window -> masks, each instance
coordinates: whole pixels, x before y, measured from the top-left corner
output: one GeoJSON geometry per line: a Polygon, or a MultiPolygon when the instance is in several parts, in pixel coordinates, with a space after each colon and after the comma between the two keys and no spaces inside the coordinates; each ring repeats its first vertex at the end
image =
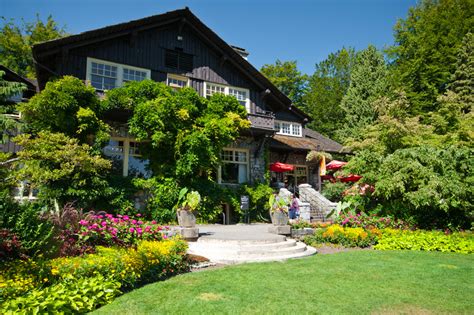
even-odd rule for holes
{"type": "Polygon", "coordinates": [[[189,85],[189,80],[187,77],[175,75],[173,74],[168,74],[167,77],[167,85],[173,88],[175,88],[177,89],[185,87],[189,85]]]}
{"type": "Polygon", "coordinates": [[[109,90],[121,86],[126,82],[131,81],[141,81],[150,78],[151,71],[149,70],[110,62],[91,58],[87,58],[87,78],[91,83],[92,86],[98,90],[109,90]]]}
{"type": "Polygon", "coordinates": [[[301,124],[293,122],[292,122],[275,121],[275,130],[277,131],[277,135],[278,134],[302,137],[302,128],[301,124]]]}
{"type": "Polygon", "coordinates": [[[250,107],[249,90],[247,89],[240,88],[229,86],[222,85],[213,83],[205,82],[204,87],[205,97],[209,97],[217,93],[234,96],[238,100],[240,104],[246,108],[247,112],[250,112],[250,107]]]}
{"type": "Polygon", "coordinates": [[[150,173],[147,168],[148,164],[148,161],[142,159],[139,148],[140,144],[132,139],[126,138],[119,138],[113,137],[109,140],[109,144],[104,149],[104,155],[108,157],[112,160],[113,169],[120,173],[124,176],[149,177],[150,173]]]}
{"type": "Polygon", "coordinates": [[[219,168],[218,173],[218,182],[226,184],[239,184],[244,183],[248,181],[248,170],[249,166],[248,159],[248,150],[240,149],[224,149],[221,155],[222,160],[222,164],[219,168]]]}
{"type": "Polygon", "coordinates": [[[165,50],[165,65],[166,67],[184,71],[188,72],[192,72],[193,70],[193,55],[185,53],[180,51],[174,50],[167,50],[169,49],[165,50]]]}

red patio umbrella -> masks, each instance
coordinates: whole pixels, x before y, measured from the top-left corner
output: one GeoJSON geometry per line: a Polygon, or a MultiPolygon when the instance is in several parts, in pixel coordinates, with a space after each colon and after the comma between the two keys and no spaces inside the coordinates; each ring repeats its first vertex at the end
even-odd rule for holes
{"type": "Polygon", "coordinates": [[[274,172],[284,172],[293,171],[294,169],[294,165],[281,163],[282,162],[275,162],[270,165],[270,170],[274,172]]]}
{"type": "Polygon", "coordinates": [[[339,169],[343,166],[347,164],[347,162],[335,160],[333,160],[326,165],[326,169],[331,170],[335,170],[339,169]]]}
{"type": "Polygon", "coordinates": [[[356,182],[362,178],[362,176],[358,175],[350,174],[347,176],[338,176],[337,178],[342,182],[356,182]]]}

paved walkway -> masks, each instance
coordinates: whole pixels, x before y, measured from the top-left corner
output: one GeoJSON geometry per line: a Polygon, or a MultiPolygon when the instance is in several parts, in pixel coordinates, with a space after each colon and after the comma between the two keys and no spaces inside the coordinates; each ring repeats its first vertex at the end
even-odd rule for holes
{"type": "Polygon", "coordinates": [[[197,242],[190,242],[188,253],[201,256],[208,258],[212,262],[226,264],[233,264],[249,262],[279,261],[291,258],[298,258],[312,255],[316,253],[315,249],[304,244],[291,239],[287,239],[285,236],[268,233],[269,224],[240,224],[236,225],[198,225],[200,237],[197,242]]]}

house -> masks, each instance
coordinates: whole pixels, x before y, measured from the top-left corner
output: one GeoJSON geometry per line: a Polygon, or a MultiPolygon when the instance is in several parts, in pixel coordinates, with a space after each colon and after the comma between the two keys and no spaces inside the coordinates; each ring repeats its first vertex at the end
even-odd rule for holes
{"type": "MultiPolygon", "coordinates": [[[[276,161],[296,165],[295,171],[284,174],[300,183],[307,182],[317,187],[319,179],[318,167],[308,166],[304,157],[311,150],[338,152],[342,151],[341,145],[305,127],[310,118],[296,106],[247,60],[249,54],[245,49],[229,45],[195,16],[188,8],[102,28],[35,45],[33,49],[39,87],[43,88],[48,80],[58,76],[72,75],[90,83],[99,93],[123,85],[126,81],[150,79],[163,82],[174,88],[189,86],[193,88],[203,97],[218,93],[233,95],[247,110],[251,128],[241,135],[240,139],[222,151],[222,164],[217,173],[219,183],[230,185],[245,183],[262,182],[269,164],[276,161]]],[[[127,133],[127,128],[117,128],[104,152],[118,163],[123,176],[146,172],[146,162],[140,159],[138,145],[127,133]]]]}
{"type": "MultiPolygon", "coordinates": [[[[8,68],[3,65],[0,65],[0,71],[4,73],[2,79],[6,81],[12,82],[16,82],[24,84],[26,88],[23,92],[13,96],[6,100],[5,103],[0,103],[0,106],[9,106],[20,102],[25,101],[32,97],[37,91],[36,81],[24,78],[8,68]]],[[[10,140],[17,135],[17,130],[2,130],[2,133],[0,137],[0,152],[7,153],[13,153],[17,152],[21,148],[10,140]]],[[[2,110],[0,113],[9,113],[7,114],[2,114],[12,119],[19,119],[18,113],[2,110]]]]}

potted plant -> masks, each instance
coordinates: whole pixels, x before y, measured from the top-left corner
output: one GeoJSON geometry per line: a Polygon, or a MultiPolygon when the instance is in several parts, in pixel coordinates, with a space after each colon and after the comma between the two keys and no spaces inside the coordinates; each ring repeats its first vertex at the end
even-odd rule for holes
{"type": "Polygon", "coordinates": [[[195,212],[200,203],[201,199],[199,192],[195,191],[188,192],[188,188],[182,188],[179,193],[177,205],[176,204],[177,212],[178,222],[180,226],[187,228],[191,228],[196,225],[196,221],[195,212]]]}
{"type": "Polygon", "coordinates": [[[272,194],[269,199],[270,213],[271,218],[273,225],[278,226],[282,226],[287,225],[287,224],[289,220],[288,214],[288,210],[289,200],[286,198],[278,196],[279,195],[272,194]]]}

